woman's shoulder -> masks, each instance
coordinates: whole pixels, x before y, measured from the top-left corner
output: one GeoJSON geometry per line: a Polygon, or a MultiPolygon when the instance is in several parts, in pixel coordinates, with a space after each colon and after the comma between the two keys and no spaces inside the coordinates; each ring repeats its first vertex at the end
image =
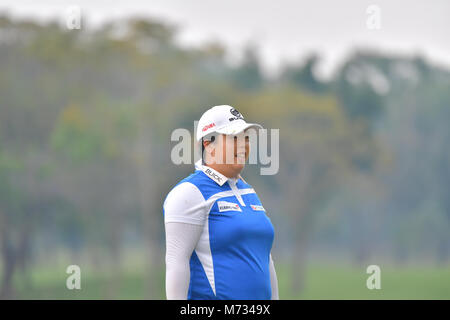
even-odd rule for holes
{"type": "Polygon", "coordinates": [[[183,179],[170,190],[163,204],[163,210],[165,218],[165,222],[181,222],[197,224],[203,224],[205,219],[204,208],[206,203],[203,195],[199,188],[188,179],[183,179]]]}

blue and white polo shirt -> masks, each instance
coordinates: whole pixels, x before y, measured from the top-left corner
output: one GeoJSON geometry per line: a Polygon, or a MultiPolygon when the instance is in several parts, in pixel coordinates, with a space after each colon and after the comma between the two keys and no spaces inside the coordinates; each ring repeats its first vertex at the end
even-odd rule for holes
{"type": "Polygon", "coordinates": [[[203,231],[190,260],[190,281],[188,293],[188,299],[228,299],[232,300],[241,299],[271,299],[271,288],[269,266],[269,259],[274,237],[274,228],[253,188],[241,178],[231,180],[210,167],[203,166],[199,160],[196,164],[196,171],[192,174],[178,183],[168,194],[164,203],[163,208],[165,222],[180,222],[203,225],[203,231]]]}

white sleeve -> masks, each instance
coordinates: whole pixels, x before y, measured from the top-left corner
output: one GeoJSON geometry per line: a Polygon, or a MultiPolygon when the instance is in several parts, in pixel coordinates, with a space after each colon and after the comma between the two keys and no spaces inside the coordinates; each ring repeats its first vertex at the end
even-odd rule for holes
{"type": "Polygon", "coordinates": [[[278,287],[278,283],[275,269],[274,264],[272,259],[272,255],[270,253],[270,263],[269,261],[270,276],[272,292],[272,295],[271,299],[274,300],[279,300],[278,287]]]}
{"type": "Polygon", "coordinates": [[[190,268],[189,264],[192,253],[196,246],[203,230],[203,226],[183,223],[170,222],[165,223],[166,239],[166,255],[165,259],[166,263],[166,295],[168,300],[186,300],[190,279],[190,268]]]}
{"type": "Polygon", "coordinates": [[[206,219],[207,212],[206,211],[206,202],[200,190],[194,185],[188,182],[183,182],[172,189],[167,196],[163,206],[164,208],[164,219],[165,223],[170,222],[180,222],[192,224],[203,225],[206,219]]]}

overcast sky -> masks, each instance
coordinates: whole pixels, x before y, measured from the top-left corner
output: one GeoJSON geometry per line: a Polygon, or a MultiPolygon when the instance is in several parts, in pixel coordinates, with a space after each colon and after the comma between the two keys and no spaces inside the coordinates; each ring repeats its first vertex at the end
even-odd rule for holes
{"type": "Polygon", "coordinates": [[[65,21],[67,7],[77,4],[90,25],[95,26],[107,21],[134,15],[158,18],[178,26],[180,30],[177,39],[180,44],[187,46],[197,46],[207,41],[215,39],[224,44],[229,52],[229,57],[232,61],[238,59],[244,43],[251,41],[257,44],[267,72],[275,72],[282,61],[297,61],[312,51],[320,53],[324,59],[319,72],[323,75],[329,75],[340,62],[355,48],[375,48],[384,52],[412,55],[420,53],[434,63],[450,67],[450,0],[398,0],[394,1],[384,0],[371,1],[359,0],[326,1],[322,0],[229,0],[225,1],[205,0],[33,0],[0,0],[0,12],[5,11],[16,17],[35,17],[41,20],[55,18],[61,21],[65,21]],[[366,11],[370,5],[376,5],[381,11],[381,30],[371,30],[365,25],[370,16],[366,11]]]}

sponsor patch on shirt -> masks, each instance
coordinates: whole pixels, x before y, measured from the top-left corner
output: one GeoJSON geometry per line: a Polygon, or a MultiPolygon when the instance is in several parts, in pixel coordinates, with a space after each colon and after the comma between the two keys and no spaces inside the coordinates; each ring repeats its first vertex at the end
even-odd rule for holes
{"type": "Polygon", "coordinates": [[[221,186],[226,182],[224,181],[223,180],[223,175],[222,177],[215,171],[214,171],[207,167],[206,166],[203,170],[204,174],[205,173],[215,181],[221,186]]]}
{"type": "Polygon", "coordinates": [[[241,211],[242,213],[242,209],[239,206],[238,204],[230,202],[224,201],[218,201],[218,204],[219,212],[234,211],[241,211]]]}
{"type": "Polygon", "coordinates": [[[264,211],[265,213],[265,210],[263,206],[261,205],[251,205],[251,208],[255,211],[264,211]]]}

